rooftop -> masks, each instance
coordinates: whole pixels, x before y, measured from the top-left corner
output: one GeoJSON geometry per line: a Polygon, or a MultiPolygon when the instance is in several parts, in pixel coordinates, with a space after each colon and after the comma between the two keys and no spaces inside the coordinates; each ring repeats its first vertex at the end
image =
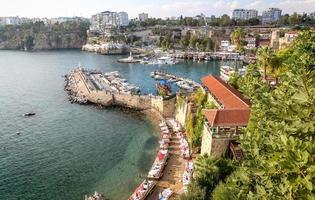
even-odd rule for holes
{"type": "Polygon", "coordinates": [[[246,126],[248,123],[250,114],[250,110],[248,109],[218,109],[220,110],[214,109],[204,109],[203,112],[208,122],[211,126],[246,126]]]}
{"type": "Polygon", "coordinates": [[[250,102],[243,97],[242,94],[235,89],[230,86],[225,82],[221,79],[211,75],[204,77],[201,80],[203,84],[208,90],[224,107],[224,109],[249,109],[250,103],[250,102]]]}

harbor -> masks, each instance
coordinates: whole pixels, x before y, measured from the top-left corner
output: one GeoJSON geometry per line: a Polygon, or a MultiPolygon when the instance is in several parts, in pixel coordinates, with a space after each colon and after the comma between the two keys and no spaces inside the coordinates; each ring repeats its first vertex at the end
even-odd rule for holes
{"type": "Polygon", "coordinates": [[[159,71],[158,71],[151,72],[150,76],[156,80],[165,80],[170,83],[174,84],[179,88],[191,92],[201,87],[201,85],[191,79],[186,78],[174,75],[170,73],[159,71]]]}
{"type": "MultiPolygon", "coordinates": [[[[209,73],[219,73],[218,62],[199,63],[190,61],[171,66],[162,66],[135,64],[131,67],[115,62],[125,56],[106,56],[74,50],[61,51],[33,52],[29,54],[12,51],[2,51],[2,55],[13,65],[2,65],[3,75],[10,72],[15,78],[23,74],[30,74],[29,79],[16,81],[17,90],[11,91],[1,88],[5,103],[0,108],[10,116],[1,120],[7,125],[4,130],[3,149],[4,154],[9,156],[8,162],[3,162],[5,169],[1,172],[10,178],[2,195],[3,199],[10,199],[10,194],[23,195],[28,199],[44,198],[55,199],[84,199],[84,195],[92,196],[94,192],[103,193],[105,197],[113,200],[128,199],[135,189],[147,176],[156,157],[159,144],[151,138],[161,134],[152,124],[152,120],[157,120],[157,127],[161,118],[155,117],[149,120],[145,117],[138,118],[139,112],[122,112],[120,108],[101,108],[97,103],[97,98],[91,99],[83,81],[78,72],[74,72],[79,62],[84,69],[104,73],[118,71],[121,76],[129,82],[140,88],[140,94],[154,94],[156,90],[155,81],[149,76],[152,71],[159,70],[189,78],[197,81],[200,77],[209,73]],[[88,106],[79,106],[75,104],[70,104],[67,93],[63,90],[64,86],[65,74],[70,75],[72,72],[80,91],[96,103],[87,102],[88,106]],[[11,174],[8,169],[18,173],[21,169],[12,161],[16,159],[15,154],[21,161],[25,170],[30,171],[35,170],[31,166],[38,166],[36,160],[42,160],[52,166],[56,166],[60,170],[56,171],[47,168],[43,169],[37,174],[31,173],[24,175],[35,183],[31,185],[23,185],[23,179],[11,174]],[[16,121],[23,121],[26,125],[20,124],[18,129],[8,125],[16,121]],[[26,118],[22,115],[31,112],[37,113],[34,117],[26,118]],[[150,155],[149,163],[141,162],[146,155],[150,155]],[[44,176],[49,177],[47,182],[38,181],[44,176]],[[22,193],[27,189],[33,190],[33,194],[22,193]],[[15,138],[19,139],[18,144],[7,138],[15,138]],[[64,176],[68,181],[61,185],[53,184],[57,182],[65,182],[64,176]],[[27,98],[17,105],[12,102],[20,102],[21,97],[27,98]],[[29,145],[25,145],[21,142],[26,138],[29,145]],[[37,154],[32,156],[28,153],[33,152],[37,154]],[[22,145],[25,151],[19,150],[22,145]],[[128,159],[123,155],[131,155],[128,159]],[[38,62],[28,62],[34,59],[38,62]],[[65,189],[69,192],[59,192],[65,189]],[[42,76],[36,76],[38,72],[42,76]],[[90,130],[93,123],[93,131],[90,130]],[[18,137],[17,132],[22,133],[18,137]],[[41,157],[47,153],[47,157],[41,157]],[[53,140],[52,136],[57,136],[53,140]],[[54,160],[59,162],[50,162],[54,160]]],[[[168,170],[173,168],[172,165],[177,166],[177,161],[172,155],[174,150],[169,150],[170,154],[168,165],[164,168],[162,180],[169,171],[172,176],[180,177],[182,173],[174,174],[168,170]]],[[[5,85],[10,85],[12,79],[8,77],[2,80],[5,85]]],[[[134,97],[138,99],[139,95],[124,95],[120,96],[134,97]]],[[[75,87],[75,81],[70,86],[75,87]]],[[[105,92],[99,91],[98,95],[105,92]]],[[[91,94],[97,92],[91,90],[91,94]]],[[[178,141],[172,139],[178,145],[178,141]]]]}
{"type": "MultiPolygon", "coordinates": [[[[152,95],[140,95],[140,90],[135,86],[129,83],[116,71],[103,73],[96,70],[89,70],[79,67],[66,76],[66,89],[69,95],[78,94],[82,95],[86,101],[107,106],[112,105],[117,105],[125,107],[129,107],[135,109],[149,109],[160,115],[161,124],[159,124],[160,130],[160,135],[159,148],[152,166],[143,182],[138,186],[128,200],[161,199],[166,200],[178,196],[186,191],[192,175],[193,170],[193,166],[191,158],[191,153],[185,133],[182,127],[173,117],[175,106],[175,101],[168,102],[165,108],[165,101],[170,101],[161,97],[156,97],[152,95]],[[73,93],[71,89],[76,89],[73,93]],[[120,95],[124,95],[122,99],[120,95]],[[106,101],[106,104],[101,103],[106,101]]],[[[156,72],[155,75],[163,76],[193,83],[191,80],[180,78],[166,73],[156,72]]],[[[95,195],[96,200],[101,195],[95,195]]],[[[89,198],[93,199],[93,196],[89,198]]]]}

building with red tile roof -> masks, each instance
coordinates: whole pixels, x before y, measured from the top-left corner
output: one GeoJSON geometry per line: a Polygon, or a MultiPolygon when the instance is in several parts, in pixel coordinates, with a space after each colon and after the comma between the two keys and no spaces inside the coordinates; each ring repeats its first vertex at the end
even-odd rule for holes
{"type": "Polygon", "coordinates": [[[201,78],[203,86],[207,89],[207,90],[222,106],[222,107],[227,109],[229,108],[244,109],[248,109],[250,104],[250,102],[243,97],[242,94],[235,89],[230,86],[220,78],[210,75],[205,77],[201,78]]]}
{"type": "Polygon", "coordinates": [[[209,125],[214,127],[214,126],[218,127],[237,126],[245,126],[247,125],[249,120],[250,110],[248,109],[213,109],[209,110],[204,108],[203,112],[206,118],[209,125]]]}
{"type": "MultiPolygon", "coordinates": [[[[242,96],[242,94],[221,79],[215,76],[209,75],[201,79],[203,86],[205,92],[208,93],[208,100],[214,103],[219,109],[204,109],[203,113],[205,117],[204,132],[203,130],[201,153],[205,155],[205,153],[216,156],[221,156],[225,154],[227,150],[235,151],[236,147],[234,142],[237,138],[243,128],[247,126],[249,120],[250,114],[250,102],[242,96]]],[[[233,155],[239,155],[239,152],[233,152],[233,155]]]]}

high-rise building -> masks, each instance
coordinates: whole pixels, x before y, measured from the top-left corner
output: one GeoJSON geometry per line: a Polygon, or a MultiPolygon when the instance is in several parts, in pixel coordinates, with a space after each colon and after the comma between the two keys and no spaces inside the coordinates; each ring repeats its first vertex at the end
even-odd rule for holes
{"type": "Polygon", "coordinates": [[[233,9],[233,14],[232,18],[236,20],[247,20],[253,18],[257,18],[258,14],[258,11],[253,9],[235,9],[234,11],[233,9]]]}
{"type": "Polygon", "coordinates": [[[106,29],[111,28],[115,28],[123,26],[127,26],[129,24],[129,20],[128,15],[126,12],[118,12],[120,13],[114,12],[106,11],[104,12],[98,13],[94,15],[92,15],[91,20],[91,24],[90,29],[91,31],[100,32],[104,32],[105,30],[106,29]]]}
{"type": "Polygon", "coordinates": [[[281,17],[282,10],[277,8],[269,8],[269,9],[263,12],[262,15],[262,22],[263,24],[274,23],[279,21],[281,17]]]}
{"type": "Polygon", "coordinates": [[[129,22],[129,20],[128,13],[124,12],[119,12],[118,15],[119,22],[117,23],[121,26],[128,26],[129,22]]]}
{"type": "Polygon", "coordinates": [[[144,21],[148,19],[148,13],[140,13],[139,15],[139,19],[140,21],[144,21]]]}

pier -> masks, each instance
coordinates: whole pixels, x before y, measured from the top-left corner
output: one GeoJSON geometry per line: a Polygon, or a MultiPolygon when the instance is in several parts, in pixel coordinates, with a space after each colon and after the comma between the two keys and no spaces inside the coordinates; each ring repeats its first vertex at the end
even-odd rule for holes
{"type": "Polygon", "coordinates": [[[200,84],[196,82],[191,79],[186,78],[174,75],[166,72],[159,71],[155,71],[151,73],[151,77],[158,80],[166,80],[177,85],[180,88],[185,90],[192,91],[197,89],[201,87],[201,85],[200,84]]]}
{"type": "Polygon", "coordinates": [[[243,60],[243,56],[239,55],[239,53],[229,52],[179,52],[171,54],[171,57],[177,59],[189,59],[201,61],[210,60],[243,60]]]}
{"type": "MultiPolygon", "coordinates": [[[[104,84],[109,79],[104,79],[97,81],[97,77],[100,77],[101,72],[86,70],[81,68],[77,68],[69,73],[66,77],[65,89],[68,94],[70,102],[83,103],[91,103],[107,107],[115,106],[119,106],[133,109],[141,111],[148,110],[156,111],[164,117],[171,117],[175,111],[175,104],[176,98],[172,97],[164,98],[160,96],[148,95],[144,95],[134,92],[133,93],[131,88],[137,89],[130,84],[123,82],[124,86],[117,85],[114,87],[112,83],[110,84],[104,84]],[[131,89],[126,91],[124,87],[131,89]]],[[[103,73],[104,77],[107,75],[103,73]]]]}

